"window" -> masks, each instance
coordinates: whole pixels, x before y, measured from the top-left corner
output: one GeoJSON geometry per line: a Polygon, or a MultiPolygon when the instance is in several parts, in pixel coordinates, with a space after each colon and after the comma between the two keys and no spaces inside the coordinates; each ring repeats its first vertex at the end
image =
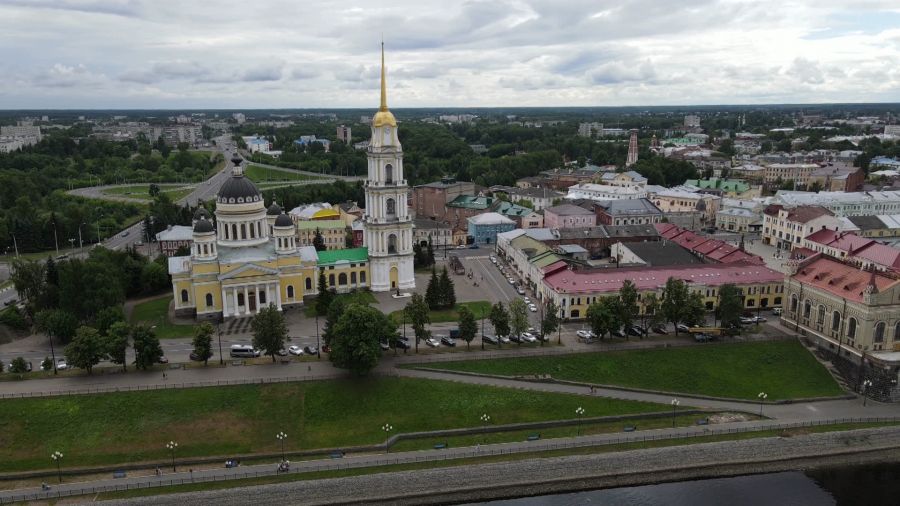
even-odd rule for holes
{"type": "Polygon", "coordinates": [[[385,167],[385,183],[388,184],[392,184],[393,182],[393,168],[391,164],[387,164],[385,167]]]}
{"type": "Polygon", "coordinates": [[[213,295],[208,293],[205,297],[206,305],[208,307],[212,307],[213,305],[213,295]]]}
{"type": "Polygon", "coordinates": [[[841,323],[841,316],[839,312],[835,311],[834,310],[832,317],[831,330],[835,331],[839,330],[841,323]]]}
{"type": "Polygon", "coordinates": [[[803,317],[805,318],[809,318],[811,313],[811,304],[808,300],[804,302],[803,313],[803,317]]]}
{"type": "Polygon", "coordinates": [[[313,290],[312,289],[312,282],[311,278],[307,277],[305,281],[305,287],[307,291],[313,290]]]}
{"type": "Polygon", "coordinates": [[[189,299],[188,292],[185,288],[181,292],[181,302],[188,302],[189,299]]]}
{"type": "Polygon", "coordinates": [[[258,299],[260,304],[266,304],[267,300],[266,299],[266,292],[261,290],[258,294],[258,299]]]}
{"type": "Polygon", "coordinates": [[[885,329],[886,325],[885,322],[878,322],[875,327],[874,336],[874,343],[882,343],[884,340],[885,329]]]}
{"type": "Polygon", "coordinates": [[[798,299],[796,295],[791,295],[790,310],[792,312],[796,312],[798,307],[798,299]]]}
{"type": "Polygon", "coordinates": [[[847,336],[850,339],[854,339],[855,337],[857,327],[857,323],[856,319],[851,317],[848,321],[847,336]]]}
{"type": "Polygon", "coordinates": [[[335,276],[332,272],[332,274],[329,274],[329,286],[334,286],[335,284],[335,276]]]}
{"type": "Polygon", "coordinates": [[[397,236],[394,234],[390,234],[388,238],[388,253],[397,253],[397,245],[396,247],[397,240],[397,236]]]}
{"type": "Polygon", "coordinates": [[[363,270],[363,272],[360,272],[360,283],[366,283],[366,274],[363,270]]]}
{"type": "Polygon", "coordinates": [[[571,311],[571,318],[578,318],[580,315],[580,311],[576,309],[571,311]]]}
{"type": "Polygon", "coordinates": [[[342,286],[347,284],[347,277],[346,273],[340,273],[338,277],[338,284],[342,286]]]}
{"type": "Polygon", "coordinates": [[[294,297],[294,288],[292,285],[288,285],[287,288],[287,296],[289,299],[293,299],[294,297]]]}
{"type": "Polygon", "coordinates": [[[388,218],[392,218],[396,216],[396,203],[393,198],[389,198],[386,202],[386,214],[388,218]]]}
{"type": "Polygon", "coordinates": [[[246,224],[242,223],[240,228],[241,232],[241,239],[246,239],[247,237],[247,235],[246,224]]]}
{"type": "Polygon", "coordinates": [[[824,324],[826,309],[824,305],[819,305],[818,307],[816,323],[820,325],[824,324]]]}
{"type": "Polygon", "coordinates": [[[357,282],[357,273],[355,272],[351,272],[350,276],[350,280],[351,284],[356,284],[357,282]]]}
{"type": "Polygon", "coordinates": [[[240,306],[244,306],[245,304],[244,298],[244,294],[242,293],[238,293],[237,298],[237,305],[240,306]]]}

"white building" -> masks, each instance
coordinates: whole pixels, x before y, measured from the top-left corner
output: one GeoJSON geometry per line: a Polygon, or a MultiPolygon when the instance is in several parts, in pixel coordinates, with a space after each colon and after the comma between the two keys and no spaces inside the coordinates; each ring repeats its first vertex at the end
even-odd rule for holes
{"type": "Polygon", "coordinates": [[[246,121],[246,116],[242,113],[234,113],[232,116],[239,125],[244,124],[246,121]]]}
{"type": "Polygon", "coordinates": [[[404,289],[413,289],[415,285],[413,261],[413,224],[408,211],[407,201],[408,185],[404,178],[402,149],[397,134],[397,121],[387,107],[384,56],[382,47],[381,88],[381,101],[379,110],[372,118],[371,139],[368,149],[368,174],[365,189],[364,243],[368,249],[371,277],[371,289],[376,292],[404,289]]]}
{"type": "Polygon", "coordinates": [[[606,185],[587,183],[583,183],[568,187],[568,193],[564,198],[573,200],[582,198],[596,200],[609,200],[632,199],[643,198],[647,196],[647,190],[643,187],[633,187],[606,185]]]}
{"type": "Polygon", "coordinates": [[[808,205],[815,205],[827,208],[837,216],[858,216],[892,214],[900,214],[900,191],[839,192],[821,192],[817,193],[797,191],[778,191],[775,201],[789,207],[808,205]]]}
{"type": "Polygon", "coordinates": [[[900,125],[885,125],[883,134],[887,135],[900,136],[900,125]]]}
{"type": "Polygon", "coordinates": [[[684,118],[684,128],[693,128],[700,127],[700,117],[697,115],[686,115],[684,118]]]}

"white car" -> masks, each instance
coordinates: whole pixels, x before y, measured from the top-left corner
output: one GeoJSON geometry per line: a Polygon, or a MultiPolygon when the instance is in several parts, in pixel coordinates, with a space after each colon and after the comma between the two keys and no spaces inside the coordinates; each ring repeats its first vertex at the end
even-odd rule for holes
{"type": "Polygon", "coordinates": [[[303,351],[301,346],[295,345],[293,345],[288,348],[288,352],[289,354],[299,356],[303,354],[303,351]]]}
{"type": "Polygon", "coordinates": [[[427,346],[434,347],[438,347],[439,345],[439,341],[434,338],[428,338],[425,342],[427,346]]]}
{"type": "Polygon", "coordinates": [[[527,304],[531,305],[531,299],[528,297],[523,297],[524,302],[527,304]]]}
{"type": "Polygon", "coordinates": [[[525,289],[521,287],[518,287],[517,289],[517,293],[520,295],[525,295],[525,289]]]}
{"type": "Polygon", "coordinates": [[[584,339],[589,339],[593,338],[593,332],[588,330],[579,330],[575,332],[577,336],[584,339]]]}
{"type": "Polygon", "coordinates": [[[775,315],[782,315],[783,311],[783,309],[779,307],[777,307],[772,310],[772,314],[775,315]]]}
{"type": "Polygon", "coordinates": [[[490,256],[490,260],[491,262],[496,264],[497,262],[497,261],[496,257],[492,256],[490,256]]]}
{"type": "Polygon", "coordinates": [[[66,370],[68,367],[67,361],[63,359],[59,359],[57,363],[56,368],[58,370],[66,370]]]}
{"type": "Polygon", "coordinates": [[[511,277],[508,277],[507,279],[509,283],[514,285],[515,283],[515,279],[511,277]]]}
{"type": "Polygon", "coordinates": [[[537,338],[532,334],[530,332],[526,332],[521,335],[522,339],[527,342],[532,343],[537,342],[537,338]]]}
{"type": "Polygon", "coordinates": [[[537,312],[538,310],[537,306],[533,304],[530,304],[528,307],[531,312],[537,312]]]}
{"type": "Polygon", "coordinates": [[[511,342],[509,337],[507,336],[498,336],[499,339],[501,343],[507,344],[511,342]]]}

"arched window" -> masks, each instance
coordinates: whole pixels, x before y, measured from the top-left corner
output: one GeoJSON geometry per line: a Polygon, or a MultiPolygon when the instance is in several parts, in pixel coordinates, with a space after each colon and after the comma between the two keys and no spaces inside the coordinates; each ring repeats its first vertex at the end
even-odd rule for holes
{"type": "Polygon", "coordinates": [[[856,319],[851,317],[848,321],[847,333],[847,337],[851,339],[855,338],[857,327],[857,323],[856,319]]]}
{"type": "Polygon", "coordinates": [[[896,325],[895,323],[895,328],[893,338],[894,341],[900,341],[900,321],[898,321],[896,325]]]}
{"type": "Polygon", "coordinates": [[[334,274],[330,274],[329,277],[329,281],[328,285],[333,287],[335,284],[335,276],[334,274]]]}
{"type": "Polygon", "coordinates": [[[245,223],[241,223],[240,227],[241,233],[241,239],[247,239],[247,232],[246,225],[245,223]]]}
{"type": "Polygon", "coordinates": [[[238,237],[237,226],[236,224],[232,224],[232,228],[231,239],[233,240],[237,240],[239,236],[238,237]]]}
{"type": "Polygon", "coordinates": [[[366,274],[363,270],[363,272],[360,272],[360,283],[366,283],[366,274]]]}
{"type": "Polygon", "coordinates": [[[287,288],[287,296],[289,299],[293,299],[294,297],[294,288],[292,285],[288,285],[287,288]]]}
{"type": "Polygon", "coordinates": [[[878,343],[882,343],[884,341],[884,337],[886,325],[885,322],[878,322],[875,327],[874,334],[874,342],[878,343]]]}
{"type": "Polygon", "coordinates": [[[386,214],[388,218],[393,218],[396,214],[396,203],[393,198],[389,198],[386,202],[386,214]]]}
{"type": "Polygon", "coordinates": [[[393,182],[393,168],[391,164],[387,164],[385,167],[385,183],[388,184],[392,184],[393,182]]]}
{"type": "Polygon", "coordinates": [[[237,295],[237,305],[240,306],[244,306],[245,304],[244,294],[241,292],[240,291],[237,295]]]}
{"type": "Polygon", "coordinates": [[[338,284],[342,286],[347,284],[347,277],[346,273],[340,273],[338,277],[338,284]]]}
{"type": "Polygon", "coordinates": [[[817,324],[821,325],[824,324],[825,319],[826,309],[824,305],[820,305],[818,306],[817,317],[817,324]]]}
{"type": "Polygon", "coordinates": [[[255,238],[255,234],[256,230],[254,225],[251,222],[249,229],[250,239],[255,238]]]}
{"type": "Polygon", "coordinates": [[[840,312],[834,311],[832,317],[831,329],[835,331],[839,330],[841,323],[841,316],[840,312]]]}
{"type": "Polygon", "coordinates": [[[312,289],[312,282],[311,278],[307,277],[305,281],[305,287],[307,291],[313,290],[312,289]]]}
{"type": "Polygon", "coordinates": [[[260,291],[258,294],[258,299],[260,304],[266,304],[267,300],[266,293],[265,291],[260,291]]]}
{"type": "Polygon", "coordinates": [[[351,284],[356,284],[357,282],[357,273],[355,272],[351,272],[350,276],[350,280],[351,284]]]}
{"type": "Polygon", "coordinates": [[[397,236],[394,234],[390,234],[388,237],[388,253],[397,253],[397,236]]]}
{"type": "Polygon", "coordinates": [[[577,309],[573,310],[572,309],[570,317],[573,318],[579,318],[580,314],[580,311],[577,309]]]}
{"type": "Polygon", "coordinates": [[[213,305],[213,295],[208,293],[205,297],[206,305],[208,307],[212,307],[213,305]]]}
{"type": "Polygon", "coordinates": [[[790,309],[791,312],[796,312],[798,307],[798,298],[797,296],[792,294],[791,296],[790,309]]]}
{"type": "Polygon", "coordinates": [[[184,290],[181,290],[181,302],[188,302],[189,299],[188,292],[186,289],[182,289],[184,290]]]}
{"type": "Polygon", "coordinates": [[[805,318],[809,318],[811,313],[811,304],[809,300],[804,301],[803,312],[803,317],[805,318]]]}

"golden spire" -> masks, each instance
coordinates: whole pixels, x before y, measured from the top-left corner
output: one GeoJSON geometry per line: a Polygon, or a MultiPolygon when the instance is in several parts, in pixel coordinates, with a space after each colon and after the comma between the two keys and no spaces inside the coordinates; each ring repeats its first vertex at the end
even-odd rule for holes
{"type": "Polygon", "coordinates": [[[384,51],[384,43],[382,40],[381,47],[381,94],[380,111],[388,111],[386,96],[386,83],[385,74],[384,51]]]}

